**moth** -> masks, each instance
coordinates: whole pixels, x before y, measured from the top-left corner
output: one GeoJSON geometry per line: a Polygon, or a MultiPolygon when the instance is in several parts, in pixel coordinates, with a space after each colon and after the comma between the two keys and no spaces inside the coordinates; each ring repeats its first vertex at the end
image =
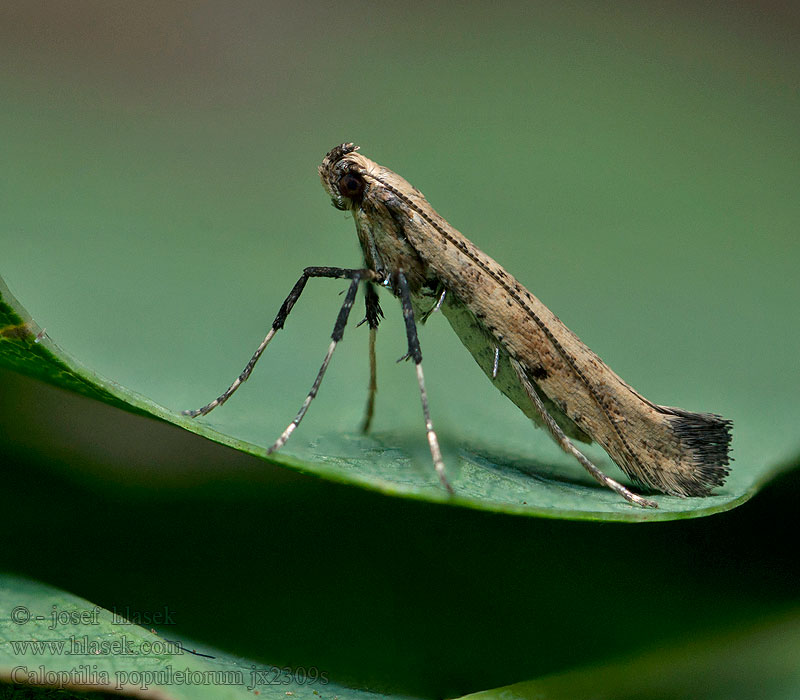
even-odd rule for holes
{"type": "Polygon", "coordinates": [[[323,364],[298,414],[268,451],[282,447],[304,416],[316,394],[336,346],[341,339],[360,284],[365,286],[366,321],[370,330],[370,382],[364,430],[370,429],[376,388],[375,337],[382,313],[377,290],[383,287],[400,300],[409,347],[404,358],[414,361],[433,464],[443,486],[453,494],[430,415],[417,328],[435,312],[441,312],[492,383],[532,420],[546,429],[563,450],[574,457],[595,479],[638,507],[658,507],[653,500],[645,498],[603,473],[573,444],[597,442],[630,479],[649,489],[676,496],[707,496],[728,477],[732,422],[714,413],[698,413],[653,403],[637,392],[616,374],[549,310],[541,301],[439,215],[420,192],[399,175],[358,153],[359,147],[347,142],[330,150],[318,168],[322,184],[337,209],[352,212],[364,259],[364,268],[307,267],[279,309],[270,330],[238,378],[218,398],[200,409],[183,412],[192,417],[204,415],[226,401],[245,380],[277,331],[281,329],[309,279],[319,277],[351,280],[323,364]]]}

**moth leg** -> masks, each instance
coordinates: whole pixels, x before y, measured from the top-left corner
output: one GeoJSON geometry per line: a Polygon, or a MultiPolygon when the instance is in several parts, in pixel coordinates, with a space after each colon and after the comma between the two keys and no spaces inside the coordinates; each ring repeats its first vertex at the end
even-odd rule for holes
{"type": "Polygon", "coordinates": [[[530,398],[548,430],[559,446],[567,453],[575,457],[579,462],[597,481],[616,492],[628,501],[638,506],[650,508],[658,508],[657,503],[634,493],[618,482],[606,475],[577,449],[547,411],[541,399],[532,385],[520,363],[513,356],[510,361],[529,398],[530,398]]]}
{"type": "Polygon", "coordinates": [[[402,271],[398,271],[397,278],[406,329],[408,344],[408,353],[406,357],[414,359],[428,441],[436,472],[442,484],[450,494],[454,494],[454,490],[447,478],[438,439],[432,424],[421,362],[422,360],[410,291],[406,277],[402,271]]]}
{"type": "Polygon", "coordinates": [[[199,416],[205,415],[218,406],[226,402],[249,376],[265,349],[276,333],[283,327],[287,317],[300,296],[308,280],[313,277],[338,278],[370,278],[376,274],[368,270],[338,268],[332,267],[309,267],[304,269],[303,273],[283,303],[271,326],[269,331],[241,373],[228,388],[218,397],[200,409],[183,411],[182,414],[193,418],[199,416]]]}
{"type": "Polygon", "coordinates": [[[367,402],[363,421],[361,429],[362,433],[368,433],[371,427],[374,412],[375,398],[377,390],[376,341],[378,324],[383,316],[383,312],[380,306],[378,295],[371,282],[366,282],[365,289],[366,318],[360,323],[367,322],[369,327],[369,381],[367,402]]]}
{"type": "Polygon", "coordinates": [[[442,305],[445,299],[447,289],[440,284],[436,291],[438,298],[434,306],[433,306],[421,315],[420,320],[421,323],[425,324],[432,314],[440,311],[442,305]],[[442,292],[439,292],[440,288],[442,292]]]}
{"type": "Polygon", "coordinates": [[[444,302],[447,290],[443,289],[436,303],[431,312],[432,313],[439,312],[443,303],[444,302]]]}
{"type": "Polygon", "coordinates": [[[332,333],[330,345],[313,385],[296,416],[271,447],[267,451],[267,455],[279,449],[284,445],[303,418],[316,395],[336,346],[343,336],[344,331],[356,294],[361,278],[361,271],[357,271],[353,277],[342,306],[340,310],[332,333]]]}

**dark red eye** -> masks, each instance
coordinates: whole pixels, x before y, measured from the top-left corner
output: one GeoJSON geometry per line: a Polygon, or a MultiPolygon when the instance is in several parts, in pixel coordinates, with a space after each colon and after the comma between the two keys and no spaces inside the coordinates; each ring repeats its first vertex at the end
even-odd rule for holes
{"type": "Polygon", "coordinates": [[[364,191],[365,187],[365,183],[361,176],[355,173],[347,173],[341,177],[338,183],[338,187],[341,194],[345,197],[356,200],[360,198],[364,191]]]}

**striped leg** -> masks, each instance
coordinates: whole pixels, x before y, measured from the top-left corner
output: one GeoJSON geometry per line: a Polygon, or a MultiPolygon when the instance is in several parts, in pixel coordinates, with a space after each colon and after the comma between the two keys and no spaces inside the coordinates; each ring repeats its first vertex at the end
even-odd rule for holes
{"type": "Polygon", "coordinates": [[[315,380],[310,391],[296,416],[272,446],[267,451],[267,455],[280,449],[287,441],[293,432],[302,420],[317,393],[333,353],[338,343],[341,339],[353,304],[363,271],[356,271],[352,278],[351,283],[335,324],[328,350],[315,380]]]}
{"type": "Polygon", "coordinates": [[[365,290],[366,317],[359,325],[367,321],[369,328],[369,382],[367,402],[361,432],[368,433],[371,427],[374,412],[375,398],[377,387],[376,353],[375,351],[377,331],[380,320],[383,316],[383,312],[380,306],[378,295],[371,283],[366,283],[365,290]]]}
{"type": "Polygon", "coordinates": [[[375,399],[377,391],[377,375],[376,352],[376,345],[377,329],[369,328],[369,344],[368,348],[369,366],[369,380],[367,402],[365,409],[363,422],[361,428],[362,433],[369,433],[371,428],[374,413],[375,399]]]}
{"type": "Polygon", "coordinates": [[[567,453],[575,457],[584,468],[600,483],[616,492],[628,501],[638,506],[650,508],[658,508],[657,503],[634,493],[621,484],[606,475],[577,449],[550,415],[529,379],[524,369],[514,357],[510,358],[512,366],[548,430],[559,446],[567,453]]]}
{"type": "Polygon", "coordinates": [[[330,267],[309,267],[304,269],[303,273],[283,303],[273,322],[270,330],[253,355],[242,372],[226,390],[216,399],[199,409],[182,411],[182,413],[192,418],[205,415],[218,406],[227,401],[243,382],[247,380],[263,352],[278,330],[283,328],[285,321],[301,294],[308,280],[313,277],[362,279],[371,277],[375,274],[368,270],[350,269],[330,267]]]}
{"type": "Polygon", "coordinates": [[[397,283],[400,293],[408,343],[408,354],[403,359],[410,358],[414,359],[428,441],[435,469],[442,484],[450,494],[454,494],[454,490],[447,478],[438,439],[432,424],[421,362],[422,358],[417,332],[410,292],[407,280],[403,272],[398,270],[397,277],[397,283]]]}

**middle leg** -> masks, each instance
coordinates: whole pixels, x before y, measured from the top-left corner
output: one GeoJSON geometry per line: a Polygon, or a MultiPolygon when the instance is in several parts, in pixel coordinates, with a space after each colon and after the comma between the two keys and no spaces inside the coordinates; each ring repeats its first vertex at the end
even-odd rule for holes
{"type": "Polygon", "coordinates": [[[406,357],[414,360],[429,445],[436,472],[442,484],[450,494],[454,494],[453,488],[446,476],[445,468],[437,436],[434,430],[431,419],[421,362],[422,360],[410,291],[407,279],[402,271],[397,271],[397,281],[400,294],[408,341],[408,353],[406,357]]]}

